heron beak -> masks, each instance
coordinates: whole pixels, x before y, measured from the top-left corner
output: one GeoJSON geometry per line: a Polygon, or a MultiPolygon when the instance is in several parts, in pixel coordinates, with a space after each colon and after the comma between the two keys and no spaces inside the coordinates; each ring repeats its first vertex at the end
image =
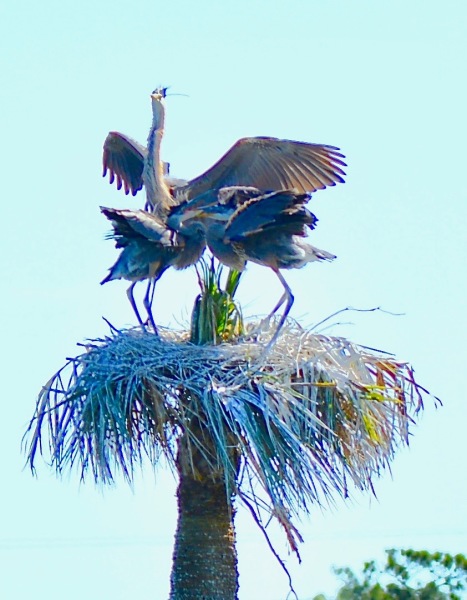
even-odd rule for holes
{"type": "Polygon", "coordinates": [[[179,210],[183,215],[188,214],[193,215],[198,211],[202,211],[214,205],[217,206],[218,204],[216,195],[213,195],[211,191],[202,194],[187,202],[183,205],[180,205],[179,210]]]}
{"type": "Polygon", "coordinates": [[[222,206],[216,205],[210,206],[202,207],[197,211],[196,216],[198,218],[205,218],[223,221],[228,221],[233,211],[222,210],[222,206]]]}
{"type": "Polygon", "coordinates": [[[231,213],[218,203],[217,194],[213,194],[211,190],[189,201],[185,204],[180,205],[174,209],[174,214],[178,215],[177,217],[180,223],[190,220],[203,219],[208,218],[220,220],[228,220],[231,213]]]}
{"type": "Polygon", "coordinates": [[[151,97],[154,101],[155,100],[161,101],[164,98],[166,97],[167,87],[163,88],[157,88],[152,92],[151,97]]]}
{"type": "Polygon", "coordinates": [[[200,209],[192,209],[184,211],[180,218],[180,221],[183,222],[189,219],[197,218],[201,216],[203,211],[200,209]]]}
{"type": "Polygon", "coordinates": [[[210,207],[202,207],[198,208],[191,208],[187,210],[184,210],[180,218],[180,223],[184,223],[185,221],[194,220],[202,220],[208,218],[212,218],[215,214],[215,210],[209,210],[210,207]]]}

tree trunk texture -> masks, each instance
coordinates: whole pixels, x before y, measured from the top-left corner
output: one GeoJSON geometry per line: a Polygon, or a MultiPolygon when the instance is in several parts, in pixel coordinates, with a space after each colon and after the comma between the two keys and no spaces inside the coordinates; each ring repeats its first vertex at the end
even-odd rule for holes
{"type": "MultiPolygon", "coordinates": [[[[215,474],[202,466],[201,472],[196,468],[196,475],[188,465],[183,450],[186,446],[181,439],[177,461],[180,479],[177,492],[178,502],[178,520],[172,566],[170,600],[238,600],[238,574],[234,524],[234,511],[231,498],[227,494],[223,473],[215,474]]],[[[194,460],[200,467],[203,461],[194,460]]]]}

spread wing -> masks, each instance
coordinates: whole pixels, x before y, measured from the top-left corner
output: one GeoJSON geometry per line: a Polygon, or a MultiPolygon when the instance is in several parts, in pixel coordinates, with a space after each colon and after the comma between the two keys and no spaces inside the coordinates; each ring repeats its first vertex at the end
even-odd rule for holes
{"type": "Polygon", "coordinates": [[[103,154],[103,177],[109,172],[109,183],[116,181],[118,190],[123,187],[126,195],[131,191],[133,197],[141,189],[143,184],[142,177],[144,162],[147,152],[146,148],[131,138],[117,132],[110,132],[107,137],[104,143],[103,154]]]}
{"type": "Polygon", "coordinates": [[[344,182],[344,157],[335,146],[308,143],[267,137],[240,138],[232,147],[216,164],[203,174],[192,180],[186,185],[176,189],[175,195],[187,199],[193,198],[213,189],[218,189],[228,186],[252,186],[265,190],[293,189],[301,193],[312,193],[318,190],[344,182]]]}
{"type": "Polygon", "coordinates": [[[165,246],[171,246],[173,232],[169,229],[154,215],[146,211],[140,210],[119,210],[105,207],[101,207],[101,211],[112,223],[114,231],[110,236],[117,239],[117,247],[123,247],[132,239],[139,238],[143,238],[148,241],[160,243],[165,246]]]}
{"type": "MultiPolygon", "coordinates": [[[[116,179],[118,189],[124,187],[125,195],[131,192],[134,197],[138,191],[142,189],[143,184],[142,175],[147,151],[146,147],[129,137],[118,132],[110,132],[107,137],[104,143],[103,154],[103,177],[109,172],[109,181],[112,185],[116,179]]],[[[162,161],[163,173],[166,179],[166,183],[170,188],[181,186],[187,184],[186,180],[169,177],[170,163],[162,161]]]]}
{"type": "Polygon", "coordinates": [[[226,224],[225,233],[225,239],[237,241],[265,231],[277,228],[292,234],[305,235],[305,224],[313,228],[318,219],[304,206],[309,199],[309,194],[297,194],[292,191],[287,190],[263,195],[248,201],[241,205],[230,217],[226,224]]]}

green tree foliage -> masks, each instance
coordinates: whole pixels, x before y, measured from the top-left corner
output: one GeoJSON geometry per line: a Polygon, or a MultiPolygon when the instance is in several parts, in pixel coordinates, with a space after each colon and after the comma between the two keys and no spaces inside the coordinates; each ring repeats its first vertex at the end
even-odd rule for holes
{"type": "MultiPolygon", "coordinates": [[[[451,555],[447,553],[437,552],[431,553],[425,550],[401,550],[391,549],[386,551],[387,556],[386,563],[382,568],[375,561],[365,562],[361,575],[357,575],[348,567],[334,569],[336,574],[343,580],[344,585],[339,591],[335,600],[461,600],[465,597],[462,592],[467,589],[467,558],[462,554],[451,555]]],[[[313,600],[326,600],[325,596],[319,595],[313,600]]]]}

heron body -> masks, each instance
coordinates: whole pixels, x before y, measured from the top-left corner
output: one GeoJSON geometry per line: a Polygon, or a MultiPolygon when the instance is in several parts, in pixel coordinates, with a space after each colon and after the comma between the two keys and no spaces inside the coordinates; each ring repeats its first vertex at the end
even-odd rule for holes
{"type": "Polygon", "coordinates": [[[244,270],[247,260],[275,269],[284,269],[299,268],[310,262],[318,260],[333,260],[335,256],[325,251],[320,250],[303,240],[309,229],[313,229],[317,221],[316,217],[304,206],[310,197],[306,194],[297,194],[292,191],[279,191],[260,195],[239,204],[238,196],[233,196],[231,202],[223,206],[212,206],[204,211],[207,243],[214,255],[225,264],[237,270],[244,270]]]}
{"type": "Polygon", "coordinates": [[[151,308],[156,282],[169,267],[183,269],[197,262],[203,253],[205,246],[204,227],[197,221],[181,225],[178,232],[171,229],[155,215],[143,210],[120,210],[101,207],[102,212],[112,223],[114,232],[109,236],[116,240],[116,246],[123,249],[115,264],[111,268],[109,274],[102,280],[101,284],[117,279],[124,279],[132,282],[127,291],[127,295],[140,324],[144,325],[133,297],[133,289],[138,281],[149,280],[146,294],[143,301],[149,320],[155,331],[157,330],[152,314],[151,308]]]}
{"type": "Polygon", "coordinates": [[[232,186],[214,190],[210,190],[198,196],[192,200],[185,200],[170,209],[166,221],[168,227],[176,231],[181,230],[193,221],[204,221],[200,216],[205,210],[214,211],[216,207],[226,215],[233,213],[235,209],[251,199],[262,195],[262,192],[256,188],[244,186],[232,186]]]}
{"type": "Polygon", "coordinates": [[[240,203],[235,193],[226,204],[212,204],[204,208],[199,207],[191,211],[185,210],[187,218],[202,218],[205,227],[207,245],[215,257],[226,266],[241,271],[245,269],[247,260],[271,268],[284,286],[284,293],[270,315],[275,313],[285,301],[286,306],[270,345],[274,342],[289,313],[294,301],[293,293],[279,270],[284,269],[300,268],[312,261],[334,260],[335,256],[329,252],[316,248],[304,240],[308,230],[314,228],[318,219],[304,206],[309,199],[309,194],[301,194],[288,190],[261,194],[240,203]]]}
{"type": "Polygon", "coordinates": [[[197,261],[203,252],[207,240],[212,253],[223,263],[238,270],[243,270],[248,260],[270,267],[277,274],[286,292],[275,310],[287,299],[287,305],[278,330],[282,325],[293,303],[293,296],[279,269],[298,268],[313,260],[333,260],[333,255],[315,248],[303,240],[307,229],[314,226],[316,219],[304,206],[313,192],[344,182],[344,157],[338,147],[269,137],[250,137],[239,139],[209,170],[189,181],[170,179],[160,158],[161,143],[164,132],[166,88],[158,88],[151,95],[153,118],[146,147],[118,132],[110,132],[104,144],[103,161],[103,175],[109,174],[110,182],[134,195],[145,186],[147,211],[103,211],[113,222],[117,244],[123,251],[104,282],[118,277],[133,281],[127,293],[141,323],[132,295],[135,282],[144,279],[150,280],[145,300],[148,316],[154,326],[150,309],[155,282],[167,267],[183,268],[197,261]],[[258,190],[281,190],[267,194],[258,190]]]}
{"type": "Polygon", "coordinates": [[[146,207],[164,219],[172,206],[193,199],[207,192],[231,186],[251,186],[264,190],[277,190],[292,189],[299,193],[310,193],[344,182],[344,157],[337,147],[268,137],[248,137],[238,140],[209,170],[189,181],[173,179],[164,174],[163,164],[160,157],[160,148],[164,130],[165,113],[164,100],[167,88],[158,88],[151,95],[153,119],[146,147],[117,132],[110,132],[105,140],[103,156],[103,175],[109,174],[111,183],[116,182],[119,189],[123,186],[126,194],[131,192],[134,196],[144,186],[146,190],[146,207]]]}

